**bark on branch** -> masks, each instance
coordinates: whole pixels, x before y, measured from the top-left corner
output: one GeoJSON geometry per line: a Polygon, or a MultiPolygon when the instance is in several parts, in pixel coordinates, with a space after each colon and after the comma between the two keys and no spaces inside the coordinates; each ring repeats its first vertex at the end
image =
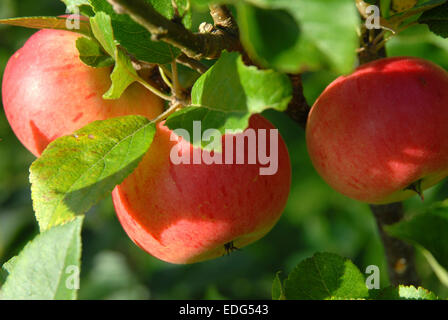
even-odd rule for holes
{"type": "Polygon", "coordinates": [[[307,102],[304,96],[303,91],[302,79],[300,74],[290,74],[289,77],[291,81],[293,88],[293,98],[288,106],[287,110],[285,112],[289,117],[297,123],[304,129],[306,128],[306,124],[310,107],[307,102]]]}
{"type": "Polygon", "coordinates": [[[177,62],[186,66],[196,71],[201,74],[205,73],[208,69],[208,67],[204,65],[200,62],[185,55],[186,54],[182,54],[176,58],[176,60],[177,62]]]}
{"type": "Polygon", "coordinates": [[[213,19],[215,27],[223,30],[234,37],[239,38],[239,29],[237,23],[234,18],[230,10],[226,6],[213,4],[209,6],[211,15],[213,19]]]}
{"type": "Polygon", "coordinates": [[[403,218],[404,214],[402,203],[394,203],[386,205],[372,205],[370,206],[376,220],[380,236],[385,249],[385,253],[388,264],[388,271],[391,284],[397,286],[401,284],[418,286],[420,282],[415,266],[415,255],[413,246],[390,236],[385,232],[384,227],[398,222],[403,218]]]}
{"type": "Polygon", "coordinates": [[[161,40],[170,44],[178,48],[187,56],[196,60],[205,59],[213,59],[218,57],[224,49],[228,51],[242,51],[241,45],[238,37],[234,37],[230,33],[214,30],[209,33],[194,33],[184,27],[181,23],[174,21],[168,19],[156,11],[150,4],[143,0],[108,0],[117,12],[129,14],[132,19],[147,29],[152,35],[155,40],[161,40]]]}

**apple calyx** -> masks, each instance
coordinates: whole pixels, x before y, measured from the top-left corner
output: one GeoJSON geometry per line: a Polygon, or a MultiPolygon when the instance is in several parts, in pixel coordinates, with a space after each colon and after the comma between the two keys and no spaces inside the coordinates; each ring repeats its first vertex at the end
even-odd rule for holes
{"type": "Polygon", "coordinates": [[[241,249],[235,246],[233,241],[231,241],[229,242],[225,244],[224,243],[225,254],[223,255],[230,255],[231,252],[232,254],[232,252],[237,250],[240,251],[241,249]]]}
{"type": "Polygon", "coordinates": [[[416,192],[420,197],[423,202],[424,200],[424,196],[422,186],[422,180],[424,179],[420,179],[414,182],[404,189],[405,190],[410,190],[416,192]]]}

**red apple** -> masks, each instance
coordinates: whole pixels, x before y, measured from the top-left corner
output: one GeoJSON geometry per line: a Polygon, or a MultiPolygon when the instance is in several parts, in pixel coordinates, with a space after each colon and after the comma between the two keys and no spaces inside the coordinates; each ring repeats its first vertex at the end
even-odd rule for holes
{"type": "MultiPolygon", "coordinates": [[[[125,231],[136,244],[155,257],[168,262],[180,264],[197,262],[221,256],[234,247],[240,248],[261,238],[272,228],[279,218],[285,206],[290,189],[291,169],[288,151],[282,138],[278,135],[278,165],[276,173],[271,175],[260,175],[260,170],[263,166],[258,160],[254,163],[235,164],[174,164],[170,158],[171,150],[180,150],[192,154],[196,149],[186,140],[182,138],[170,140],[172,132],[160,122],[151,147],[135,171],[120,185],[115,188],[112,195],[117,215],[125,231]]],[[[255,130],[275,128],[262,116],[253,116],[250,120],[250,128],[255,130]]],[[[225,139],[236,135],[224,135],[222,139],[223,147],[221,155],[226,153],[225,139]]],[[[246,144],[242,151],[248,160],[248,149],[246,144]]],[[[268,150],[272,141],[267,134],[268,150]]],[[[203,158],[206,153],[210,156],[210,151],[202,151],[203,158]]],[[[234,160],[237,153],[239,149],[235,149],[234,160]]]]}
{"type": "Polygon", "coordinates": [[[118,100],[105,100],[101,97],[110,87],[111,67],[97,68],[88,67],[80,61],[76,43],[80,35],[68,31],[50,30],[41,30],[34,34],[10,59],[4,72],[2,90],[4,109],[8,120],[14,132],[23,145],[38,157],[48,144],[53,140],[61,136],[69,134],[93,121],[131,114],[143,115],[150,119],[154,118],[163,111],[163,104],[161,100],[139,84],[132,84],[118,100]]]}
{"type": "Polygon", "coordinates": [[[403,200],[422,190],[432,186],[448,175],[448,73],[433,63],[422,59],[406,57],[397,57],[378,60],[361,66],[353,74],[340,77],[328,86],[315,103],[309,115],[306,133],[307,144],[310,157],[317,171],[330,186],[349,197],[372,204],[383,204],[403,200]]]}

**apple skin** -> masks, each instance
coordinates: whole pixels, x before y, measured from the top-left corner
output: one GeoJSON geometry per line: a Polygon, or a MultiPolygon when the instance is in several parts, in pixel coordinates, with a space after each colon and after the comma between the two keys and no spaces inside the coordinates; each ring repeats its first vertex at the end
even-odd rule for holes
{"type": "Polygon", "coordinates": [[[3,104],[6,116],[15,134],[25,147],[32,152],[35,156],[39,156],[51,141],[61,136],[70,134],[93,121],[132,114],[143,115],[152,120],[163,111],[163,103],[160,98],[156,96],[139,84],[134,83],[126,90],[120,99],[114,100],[105,100],[101,97],[109,88],[111,84],[110,77],[111,67],[97,68],[88,67],[80,61],[76,41],[81,35],[72,32],[60,30],[40,30],[28,39],[24,46],[13,55],[8,62],[3,77],[2,88],[3,104]]]}
{"type": "Polygon", "coordinates": [[[448,175],[448,73],[437,65],[423,59],[407,57],[397,57],[378,60],[361,66],[351,75],[339,77],[327,87],[314,104],[309,115],[306,132],[306,138],[309,155],[317,171],[328,184],[341,193],[356,200],[373,204],[384,204],[403,200],[417,194],[406,188],[420,180],[422,190],[429,188],[448,175]]]}
{"type": "MultiPolygon", "coordinates": [[[[114,204],[117,215],[126,233],[138,246],[152,255],[164,261],[176,264],[194,263],[226,255],[225,244],[232,241],[235,248],[241,248],[259,239],[271,230],[283,212],[289,194],[291,178],[291,169],[288,150],[280,135],[278,145],[278,171],[273,175],[259,175],[260,164],[212,164],[173,164],[170,159],[170,151],[176,145],[183,150],[189,150],[192,155],[194,147],[181,137],[178,141],[170,141],[171,131],[162,122],[158,126],[154,142],[136,170],[120,185],[116,187],[112,194],[114,204]]],[[[251,116],[249,128],[257,129],[274,129],[271,123],[260,115],[251,116]]],[[[223,154],[225,148],[223,135],[223,154]]],[[[247,160],[247,142],[245,152],[247,160]]],[[[266,141],[270,141],[268,133],[266,141]]]]}

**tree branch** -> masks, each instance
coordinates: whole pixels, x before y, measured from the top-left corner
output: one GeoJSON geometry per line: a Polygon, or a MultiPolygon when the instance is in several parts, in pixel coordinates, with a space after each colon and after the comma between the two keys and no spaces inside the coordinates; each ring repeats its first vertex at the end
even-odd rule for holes
{"type": "Polygon", "coordinates": [[[177,62],[186,66],[196,71],[201,74],[205,73],[208,69],[209,68],[200,62],[185,55],[186,54],[182,54],[176,58],[176,60],[177,62]]]}
{"type": "Polygon", "coordinates": [[[402,203],[394,203],[386,205],[371,205],[370,207],[375,217],[381,239],[385,249],[385,253],[388,264],[388,271],[391,284],[397,286],[401,284],[418,286],[420,282],[415,266],[415,255],[413,246],[410,245],[396,238],[391,237],[385,232],[384,227],[398,222],[403,219],[404,213],[402,203]]]}
{"type": "MultiPolygon", "coordinates": [[[[371,205],[370,207],[376,221],[380,236],[384,247],[390,281],[392,285],[397,286],[401,284],[418,286],[420,282],[415,266],[415,252],[414,247],[399,239],[390,236],[384,229],[384,227],[398,222],[403,218],[404,214],[402,203],[393,203],[385,205],[371,205]]],[[[363,28],[363,33],[360,39],[364,49],[359,54],[359,60],[361,65],[372,61],[386,57],[386,51],[384,47],[377,51],[375,40],[382,37],[381,30],[363,28]]]]}
{"type": "Polygon", "coordinates": [[[217,58],[223,50],[232,51],[243,51],[238,37],[231,36],[229,33],[216,31],[209,33],[194,33],[187,29],[180,23],[169,20],[159,13],[148,3],[144,0],[108,0],[109,3],[113,5],[115,10],[121,13],[125,13],[130,15],[132,19],[144,27],[151,33],[154,40],[162,40],[178,48],[187,56],[196,60],[217,58]]]}
{"type": "Polygon", "coordinates": [[[289,117],[300,125],[304,129],[305,129],[309,111],[310,111],[310,106],[309,106],[303,93],[303,88],[301,74],[288,74],[290,79],[293,87],[293,98],[288,106],[287,110],[285,112],[289,117]]]}
{"type": "Polygon", "coordinates": [[[239,38],[239,30],[238,25],[231,12],[226,6],[213,4],[214,5],[209,5],[211,15],[213,19],[215,27],[223,30],[234,37],[239,38]]]}
{"type": "Polygon", "coordinates": [[[365,29],[364,33],[361,35],[364,46],[362,51],[358,54],[360,65],[382,58],[386,57],[386,52],[385,47],[380,48],[382,49],[377,50],[376,45],[377,43],[373,44],[372,39],[375,40],[382,31],[383,30],[371,29],[373,30],[365,29]]]}
{"type": "MultiPolygon", "coordinates": [[[[235,39],[239,39],[239,29],[237,24],[231,12],[226,6],[222,5],[209,5],[210,9],[210,13],[214,21],[214,26],[210,26],[210,32],[216,32],[227,33],[231,37],[235,39]]],[[[177,58],[177,62],[181,63],[202,74],[206,72],[208,68],[197,60],[191,58],[184,53],[177,58]]]]}

